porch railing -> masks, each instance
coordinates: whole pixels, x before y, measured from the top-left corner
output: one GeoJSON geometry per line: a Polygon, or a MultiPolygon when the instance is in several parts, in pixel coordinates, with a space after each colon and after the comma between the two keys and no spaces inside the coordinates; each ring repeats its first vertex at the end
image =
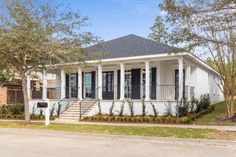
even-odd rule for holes
{"type": "MultiPolygon", "coordinates": [[[[175,100],[177,99],[179,94],[179,87],[173,84],[162,84],[160,85],[150,85],[150,98],[160,100],[175,100]]],[[[145,98],[145,85],[126,85],[124,88],[124,94],[125,98],[139,99],[144,98],[145,98]],[[136,98],[131,98],[134,97],[136,98]]],[[[50,99],[60,99],[61,95],[61,88],[59,87],[49,87],[51,88],[47,88],[47,98],[50,99]]],[[[84,89],[84,93],[82,94],[83,98],[89,97],[93,99],[97,99],[98,97],[98,88],[93,89],[90,87],[86,87],[85,85],[84,89]]],[[[184,89],[183,98],[188,99],[189,94],[191,99],[195,94],[195,88],[192,86],[185,86],[184,89]],[[190,90],[190,94],[188,93],[190,90]]],[[[32,99],[42,99],[42,88],[38,89],[40,90],[32,90],[31,93],[32,99]]],[[[114,86],[110,92],[114,94],[111,97],[112,100],[115,97],[115,93],[120,93],[120,92],[116,90],[120,90],[120,87],[114,86]]],[[[66,97],[67,99],[71,98],[68,96],[72,93],[70,93],[67,88],[65,91],[66,93],[66,97]]],[[[77,91],[74,95],[74,97],[72,98],[77,98],[77,91]]]]}
{"type": "MultiPolygon", "coordinates": [[[[173,84],[162,84],[160,85],[150,85],[150,89],[149,94],[150,94],[150,98],[160,100],[177,100],[179,96],[179,87],[173,84]]],[[[146,89],[145,85],[126,85],[125,88],[125,98],[132,98],[133,95],[136,95],[131,93],[134,92],[136,93],[137,98],[145,98],[146,91],[145,87],[146,89]],[[135,88],[136,90],[132,89],[135,88]]],[[[185,86],[183,90],[183,97],[186,99],[188,99],[188,91],[189,86],[185,86]]],[[[190,86],[190,97],[193,97],[194,95],[194,87],[190,86]]]]}

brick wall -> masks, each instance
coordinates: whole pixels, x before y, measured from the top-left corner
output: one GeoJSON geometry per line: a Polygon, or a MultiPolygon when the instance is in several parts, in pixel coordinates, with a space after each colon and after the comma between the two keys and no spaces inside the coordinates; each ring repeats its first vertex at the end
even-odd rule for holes
{"type": "Polygon", "coordinates": [[[4,87],[0,86],[0,106],[6,104],[7,104],[7,87],[4,87]]]}

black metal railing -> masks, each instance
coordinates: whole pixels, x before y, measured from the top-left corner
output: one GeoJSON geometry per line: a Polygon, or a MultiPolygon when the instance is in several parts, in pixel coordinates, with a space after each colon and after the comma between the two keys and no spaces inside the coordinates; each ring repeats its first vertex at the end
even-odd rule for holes
{"type": "Polygon", "coordinates": [[[57,101],[58,105],[58,111],[57,114],[59,118],[61,114],[65,111],[78,100],[76,99],[70,99],[65,98],[61,99],[58,103],[57,101]]]}
{"type": "MultiPolygon", "coordinates": [[[[79,109],[81,110],[79,111],[80,113],[79,117],[80,115],[80,121],[82,119],[82,115],[87,112],[90,108],[91,107],[98,101],[99,101],[101,100],[97,100],[88,108],[86,108],[88,109],[82,112],[83,101],[84,103],[87,99],[88,101],[88,98],[86,98],[84,99],[79,103],[80,107],[79,109]]],[[[94,91],[91,92],[94,92],[95,96],[95,98],[98,98],[98,91],[100,88],[101,87],[96,87],[94,91]]]]}

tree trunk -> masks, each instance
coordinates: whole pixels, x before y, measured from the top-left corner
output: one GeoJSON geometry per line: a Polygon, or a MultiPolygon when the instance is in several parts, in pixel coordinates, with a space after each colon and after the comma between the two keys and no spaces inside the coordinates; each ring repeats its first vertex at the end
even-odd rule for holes
{"type": "Polygon", "coordinates": [[[24,106],[25,120],[26,122],[30,122],[30,118],[29,107],[29,100],[28,96],[27,81],[27,77],[22,77],[22,86],[23,92],[24,102],[24,106]]]}
{"type": "Polygon", "coordinates": [[[233,109],[234,105],[234,100],[233,96],[231,96],[225,95],[225,102],[227,114],[227,118],[232,118],[234,115],[234,107],[233,109]]]}

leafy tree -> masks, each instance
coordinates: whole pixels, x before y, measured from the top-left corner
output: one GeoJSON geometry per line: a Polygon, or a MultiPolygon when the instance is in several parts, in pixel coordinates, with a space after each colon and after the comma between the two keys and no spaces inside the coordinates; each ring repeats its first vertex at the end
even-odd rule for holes
{"type": "Polygon", "coordinates": [[[158,15],[155,19],[154,25],[151,28],[150,26],[151,33],[147,36],[151,39],[157,42],[167,44],[168,42],[168,37],[167,28],[165,27],[164,20],[159,16],[158,15]]]}
{"type": "Polygon", "coordinates": [[[21,78],[24,98],[25,112],[25,120],[30,122],[27,86],[27,76],[33,71],[35,71],[47,64],[53,64],[62,65],[65,63],[77,61],[82,61],[89,54],[82,48],[96,41],[96,39],[90,32],[81,32],[81,27],[86,25],[87,17],[81,17],[79,13],[62,4],[58,4],[53,1],[45,0],[3,0],[3,7],[0,11],[0,60],[6,67],[6,69],[10,69],[21,78]]]}
{"type": "Polygon", "coordinates": [[[219,85],[224,95],[227,112],[227,117],[232,117],[234,114],[234,99],[236,92],[236,24],[236,0],[215,0],[211,1],[203,0],[195,1],[197,0],[184,0],[180,1],[174,0],[164,0],[164,2],[160,5],[162,10],[167,11],[167,22],[171,25],[173,30],[171,34],[171,41],[176,44],[183,45],[189,50],[200,49],[206,50],[207,49],[209,57],[213,58],[212,59],[212,63],[220,75],[220,81],[219,85]]]}

